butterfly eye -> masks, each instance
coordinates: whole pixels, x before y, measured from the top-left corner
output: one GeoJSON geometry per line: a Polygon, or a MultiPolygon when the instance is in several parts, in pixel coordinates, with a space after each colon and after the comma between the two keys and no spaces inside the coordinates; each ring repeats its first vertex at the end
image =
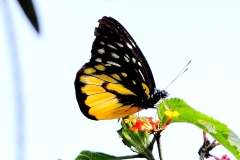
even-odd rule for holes
{"type": "Polygon", "coordinates": [[[162,99],[167,97],[167,92],[156,89],[154,79],[148,63],[140,49],[129,33],[127,31],[118,21],[110,17],[104,17],[99,20],[99,26],[95,28],[95,39],[93,43],[91,53],[92,53],[90,61],[83,65],[81,69],[77,72],[75,82],[75,88],[77,101],[82,112],[87,118],[95,120],[101,120],[121,118],[147,108],[153,108],[155,103],[162,99]]]}

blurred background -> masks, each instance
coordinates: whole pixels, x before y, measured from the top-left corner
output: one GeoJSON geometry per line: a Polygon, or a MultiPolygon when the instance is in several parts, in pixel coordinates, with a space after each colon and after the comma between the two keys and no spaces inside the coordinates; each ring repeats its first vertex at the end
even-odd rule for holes
{"type": "MultiPolygon", "coordinates": [[[[33,0],[40,25],[40,36],[35,32],[16,1],[8,1],[9,13],[7,14],[2,0],[0,4],[0,124],[0,160],[55,160],[59,159],[66,160],[74,159],[83,150],[87,150],[103,152],[118,156],[133,154],[121,141],[116,131],[121,128],[117,120],[105,121],[93,121],[84,117],[80,111],[75,97],[74,82],[76,72],[90,59],[92,43],[94,39],[94,28],[98,25],[97,20],[104,16],[110,16],[118,20],[130,33],[144,54],[150,65],[158,88],[165,89],[168,85],[189,60],[193,60],[188,70],[167,89],[171,97],[178,97],[183,99],[192,107],[223,122],[238,135],[240,135],[239,123],[240,89],[240,9],[240,1],[234,0],[214,0],[210,1],[204,0],[173,0],[169,1],[121,0],[84,0],[61,1],[33,0]],[[14,60],[10,53],[13,49],[18,53],[20,77],[16,77],[14,70],[14,60]],[[22,90],[22,109],[17,111],[16,93],[20,86],[22,90]],[[9,40],[9,25],[14,38],[9,40]],[[17,137],[22,137],[23,141],[20,146],[17,137]],[[12,21],[10,25],[6,15],[11,17],[12,21]],[[19,136],[19,128],[23,134],[19,136]]],[[[182,123],[169,125],[162,135],[163,158],[167,160],[178,159],[192,160],[198,158],[198,150],[202,144],[202,131],[193,125],[182,123]]],[[[219,146],[210,153],[219,157],[226,153],[231,159],[236,159],[224,147],[219,146]]],[[[156,115],[154,110],[146,110],[139,113],[141,115],[156,115]]],[[[156,145],[154,151],[157,157],[156,145]]]]}

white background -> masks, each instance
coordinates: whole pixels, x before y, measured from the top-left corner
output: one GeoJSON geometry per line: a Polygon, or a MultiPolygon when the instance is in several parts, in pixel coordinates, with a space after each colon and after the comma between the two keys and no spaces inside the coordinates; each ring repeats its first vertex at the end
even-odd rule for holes
{"type": "MultiPolygon", "coordinates": [[[[29,24],[16,1],[10,1],[10,6],[21,64],[25,110],[24,114],[25,120],[25,160],[55,160],[59,159],[68,160],[74,159],[80,151],[85,150],[99,151],[119,156],[132,154],[131,150],[124,146],[116,131],[121,127],[117,120],[107,121],[93,121],[84,117],[80,111],[75,97],[74,82],[76,72],[90,59],[90,52],[94,36],[94,28],[98,25],[97,20],[106,15],[117,19],[130,33],[141,49],[149,63],[153,73],[157,87],[164,90],[177,74],[188,61],[192,60],[189,70],[173,83],[168,90],[170,97],[179,97],[183,99],[192,107],[223,122],[238,135],[240,135],[239,123],[240,119],[239,113],[240,99],[239,95],[240,85],[240,1],[234,0],[156,0],[151,1],[137,0],[74,0],[70,1],[62,0],[34,0],[40,22],[41,36],[37,35],[29,24]]],[[[13,77],[9,53],[11,45],[7,44],[6,22],[3,15],[1,1],[0,26],[0,151],[0,160],[11,160],[16,159],[16,129],[13,77]]],[[[198,150],[202,143],[202,131],[193,125],[181,123],[169,125],[162,135],[163,156],[165,160],[181,159],[188,160],[198,159],[198,150]]],[[[219,146],[210,153],[220,157],[225,154],[235,159],[224,147],[219,146]]],[[[148,114],[155,115],[155,110],[141,111],[140,115],[148,114]]],[[[157,158],[156,145],[154,152],[157,158]]]]}

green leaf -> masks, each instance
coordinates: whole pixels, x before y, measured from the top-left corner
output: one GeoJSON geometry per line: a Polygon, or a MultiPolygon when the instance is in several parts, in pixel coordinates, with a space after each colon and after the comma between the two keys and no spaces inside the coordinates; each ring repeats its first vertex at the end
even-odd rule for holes
{"type": "Polygon", "coordinates": [[[152,153],[152,152],[149,148],[150,143],[149,138],[149,133],[145,132],[131,131],[128,129],[132,127],[131,124],[126,124],[122,121],[121,123],[122,127],[119,131],[118,129],[118,133],[122,138],[124,140],[122,140],[124,144],[128,146],[131,150],[141,155],[147,159],[152,160],[150,159],[154,159],[152,153]]]}
{"type": "Polygon", "coordinates": [[[167,99],[161,102],[158,108],[158,114],[160,118],[162,126],[165,123],[167,118],[165,114],[164,116],[164,111],[167,111],[166,107],[172,111],[177,111],[180,115],[176,117],[172,117],[171,123],[178,122],[186,122],[194,125],[200,128],[206,132],[210,134],[220,143],[226,148],[238,159],[240,159],[240,140],[238,136],[224,124],[217,120],[213,119],[213,118],[202,113],[192,108],[185,102],[181,99],[177,98],[170,98],[172,99],[167,99]]]}
{"type": "Polygon", "coordinates": [[[94,152],[88,151],[84,150],[86,151],[82,151],[75,160],[121,160],[118,158],[110,155],[104,154],[106,153],[94,152]]]}
{"type": "Polygon", "coordinates": [[[31,23],[32,25],[39,34],[39,26],[37,17],[34,6],[31,0],[18,0],[18,2],[20,5],[26,16],[31,23]]]}

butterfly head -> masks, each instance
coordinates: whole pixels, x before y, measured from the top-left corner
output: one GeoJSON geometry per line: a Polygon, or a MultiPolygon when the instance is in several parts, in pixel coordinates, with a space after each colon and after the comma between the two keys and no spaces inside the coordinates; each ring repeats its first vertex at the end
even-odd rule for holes
{"type": "Polygon", "coordinates": [[[169,95],[169,93],[167,91],[163,90],[161,90],[155,89],[156,93],[156,96],[157,94],[160,98],[160,100],[163,99],[167,98],[169,95]]]}
{"type": "Polygon", "coordinates": [[[146,101],[145,104],[145,109],[150,108],[154,108],[154,105],[159,101],[166,98],[169,95],[167,91],[163,90],[160,90],[155,88],[153,93],[151,94],[151,98],[146,101]]]}

